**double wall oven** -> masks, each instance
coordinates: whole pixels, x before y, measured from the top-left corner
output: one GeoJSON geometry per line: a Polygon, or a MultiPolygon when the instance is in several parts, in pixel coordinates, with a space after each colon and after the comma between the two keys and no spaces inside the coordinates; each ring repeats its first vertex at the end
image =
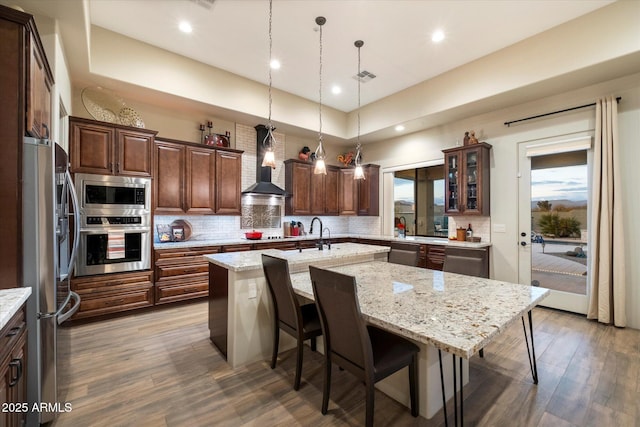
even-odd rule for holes
{"type": "Polygon", "coordinates": [[[80,212],[80,240],[75,275],[82,276],[149,269],[151,264],[151,178],[85,174],[75,174],[75,180],[80,212]]]}

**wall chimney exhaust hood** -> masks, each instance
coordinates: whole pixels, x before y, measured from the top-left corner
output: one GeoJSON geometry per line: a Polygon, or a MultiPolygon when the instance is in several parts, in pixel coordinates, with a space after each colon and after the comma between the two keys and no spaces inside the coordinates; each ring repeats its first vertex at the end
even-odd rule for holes
{"type": "Polygon", "coordinates": [[[262,143],[267,134],[268,130],[265,125],[257,125],[255,128],[257,133],[256,168],[256,178],[257,182],[242,192],[242,195],[267,195],[283,197],[289,196],[287,192],[271,182],[272,167],[262,167],[262,159],[264,156],[265,149],[262,143]]]}

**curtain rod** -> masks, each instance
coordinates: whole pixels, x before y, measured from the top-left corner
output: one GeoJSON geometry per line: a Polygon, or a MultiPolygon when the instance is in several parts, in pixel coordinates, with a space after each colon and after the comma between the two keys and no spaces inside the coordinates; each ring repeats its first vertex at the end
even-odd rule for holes
{"type": "MultiPolygon", "coordinates": [[[[526,121],[543,117],[553,115],[570,111],[584,108],[596,106],[596,103],[590,103],[592,104],[587,104],[556,111],[542,114],[511,121],[508,121],[503,124],[508,127],[514,123],[526,121]]],[[[621,97],[617,97],[615,102],[619,103],[622,98],[621,97]]]]}

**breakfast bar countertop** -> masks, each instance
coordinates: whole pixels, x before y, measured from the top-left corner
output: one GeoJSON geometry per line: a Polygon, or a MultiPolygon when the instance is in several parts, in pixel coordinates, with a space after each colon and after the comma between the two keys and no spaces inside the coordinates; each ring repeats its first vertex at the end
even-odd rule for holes
{"type": "Polygon", "coordinates": [[[1,330],[26,301],[31,294],[32,290],[30,287],[21,287],[17,288],[13,288],[2,290],[0,290],[0,328],[1,330]]]}
{"type": "MultiPolygon", "coordinates": [[[[165,242],[167,243],[154,242],[154,249],[175,249],[191,247],[218,246],[244,244],[258,244],[270,242],[292,242],[306,240],[316,240],[320,238],[318,234],[272,239],[250,240],[243,238],[210,239],[204,240],[195,239],[181,242],[165,242]]],[[[401,238],[390,235],[343,234],[336,234],[331,236],[331,239],[324,237],[324,241],[331,241],[340,238],[365,239],[392,242],[401,242],[425,244],[440,245],[445,245],[468,248],[483,248],[492,246],[490,242],[465,242],[435,237],[409,236],[405,238],[401,238]]]]}
{"type": "MultiPolygon", "coordinates": [[[[265,254],[287,259],[292,272],[300,269],[296,268],[301,265],[304,270],[309,263],[323,264],[330,263],[334,265],[341,265],[341,259],[348,259],[352,262],[357,262],[359,258],[388,253],[390,247],[352,243],[338,243],[332,244],[331,249],[318,250],[317,248],[286,250],[271,249],[251,251],[220,253],[203,256],[210,262],[234,272],[262,269],[262,262],[261,255],[265,254]]],[[[372,260],[363,258],[359,262],[372,260]]]]}
{"type": "MultiPolygon", "coordinates": [[[[528,312],[550,293],[549,289],[424,269],[375,261],[364,264],[356,264],[327,268],[333,271],[356,277],[359,304],[363,315],[369,322],[419,342],[432,345],[445,351],[467,359],[484,347],[494,336],[501,332],[510,324],[528,312]]],[[[290,276],[296,293],[310,299],[314,299],[309,272],[301,272],[290,276]]]]}

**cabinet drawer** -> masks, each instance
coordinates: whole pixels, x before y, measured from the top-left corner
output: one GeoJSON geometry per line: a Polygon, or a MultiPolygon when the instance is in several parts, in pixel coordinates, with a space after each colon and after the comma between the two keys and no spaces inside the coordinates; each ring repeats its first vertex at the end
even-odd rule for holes
{"type": "Polygon", "coordinates": [[[156,283],[155,296],[155,300],[156,304],[160,304],[204,297],[208,296],[209,290],[208,277],[208,273],[203,274],[197,274],[181,277],[177,279],[166,279],[156,283]]]}
{"type": "Polygon", "coordinates": [[[180,259],[216,253],[220,252],[220,246],[206,246],[204,247],[191,248],[175,249],[160,249],[156,248],[154,251],[154,258],[157,263],[161,261],[167,260],[171,260],[175,259],[178,263],[180,259]]]}
{"type": "Polygon", "coordinates": [[[147,286],[140,286],[127,292],[115,293],[106,293],[99,295],[85,295],[81,296],[80,311],[73,317],[76,319],[84,318],[125,311],[145,307],[152,306],[154,302],[153,293],[153,286],[150,282],[147,286]]]}
{"type": "Polygon", "coordinates": [[[183,260],[178,264],[174,264],[164,265],[160,263],[156,264],[156,281],[160,281],[162,278],[185,275],[188,275],[200,273],[208,273],[208,263],[203,261],[199,255],[198,259],[190,262],[183,262],[183,260]]]}
{"type": "Polygon", "coordinates": [[[272,242],[256,244],[255,250],[273,249],[284,250],[292,250],[297,249],[297,242],[293,241],[288,242],[272,242]]]}
{"type": "Polygon", "coordinates": [[[15,314],[0,332],[0,361],[4,359],[26,331],[26,326],[24,308],[22,308],[15,314]]]}
{"type": "Polygon", "coordinates": [[[73,316],[74,320],[125,311],[143,307],[152,306],[154,302],[153,289],[153,273],[149,271],[138,271],[138,272],[81,277],[72,279],[71,288],[81,296],[80,310],[73,316]]]}
{"type": "Polygon", "coordinates": [[[223,246],[223,252],[232,252],[247,251],[252,250],[253,246],[253,244],[242,244],[240,245],[227,245],[223,246]]]}

